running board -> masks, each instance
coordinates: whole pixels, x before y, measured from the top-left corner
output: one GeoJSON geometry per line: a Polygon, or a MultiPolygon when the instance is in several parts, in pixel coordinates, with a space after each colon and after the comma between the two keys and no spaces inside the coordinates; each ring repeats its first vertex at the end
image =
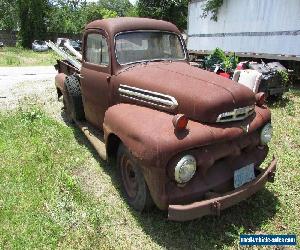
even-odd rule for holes
{"type": "Polygon", "coordinates": [[[106,148],[105,145],[103,133],[99,132],[100,131],[87,122],[85,122],[75,121],[76,124],[81,130],[82,131],[93,146],[99,155],[103,160],[107,160],[106,148]]]}

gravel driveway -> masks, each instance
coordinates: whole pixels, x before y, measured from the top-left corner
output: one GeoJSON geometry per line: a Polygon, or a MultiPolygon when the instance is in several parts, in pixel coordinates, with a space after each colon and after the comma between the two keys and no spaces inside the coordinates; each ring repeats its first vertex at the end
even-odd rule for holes
{"type": "Polygon", "coordinates": [[[46,112],[52,115],[61,119],[61,111],[62,103],[57,101],[56,92],[54,82],[54,78],[56,74],[56,71],[53,66],[36,66],[34,67],[0,67],[0,110],[10,110],[14,109],[20,105],[24,101],[30,104],[37,104],[41,105],[45,107],[46,112]]]}

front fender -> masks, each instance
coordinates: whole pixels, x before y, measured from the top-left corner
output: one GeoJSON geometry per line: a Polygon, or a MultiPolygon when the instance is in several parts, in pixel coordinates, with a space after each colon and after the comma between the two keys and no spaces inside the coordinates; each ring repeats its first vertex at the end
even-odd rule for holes
{"type": "Polygon", "coordinates": [[[164,112],[130,104],[120,104],[110,107],[106,112],[104,122],[104,135],[106,142],[110,134],[114,134],[119,137],[122,142],[138,160],[142,161],[144,165],[155,167],[161,167],[166,164],[169,157],[164,156],[164,152],[174,151],[175,146],[171,138],[175,141],[177,140],[174,132],[174,128],[172,122],[173,115],[168,114],[164,112]]]}
{"type": "Polygon", "coordinates": [[[235,138],[243,136],[245,124],[249,124],[248,129],[248,133],[252,133],[271,119],[270,112],[267,108],[256,108],[256,114],[244,121],[224,124],[218,124],[206,125],[199,122],[189,121],[186,131],[175,132],[172,121],[173,115],[163,112],[145,107],[128,104],[118,104],[109,108],[106,112],[104,122],[104,136],[106,145],[111,134],[116,135],[139,161],[153,199],[157,206],[161,209],[166,209],[168,204],[169,200],[165,185],[168,180],[167,173],[166,175],[168,162],[176,155],[187,150],[197,148],[206,145],[232,140],[235,138]]]}
{"type": "Polygon", "coordinates": [[[165,148],[166,150],[164,141],[167,140],[172,133],[172,116],[162,112],[139,106],[127,104],[119,104],[109,108],[106,112],[104,120],[104,137],[106,146],[110,145],[109,139],[117,136],[130,151],[134,157],[138,160],[139,164],[142,169],[144,176],[153,200],[159,209],[166,210],[168,206],[168,198],[166,194],[165,185],[167,180],[166,171],[164,167],[167,163],[161,159],[165,148]],[[111,137],[112,133],[115,136],[111,137]]]}
{"type": "Polygon", "coordinates": [[[135,105],[122,103],[110,107],[106,112],[104,122],[104,135],[106,142],[108,137],[112,133],[119,137],[120,139],[136,158],[142,161],[144,165],[151,167],[165,167],[170,159],[180,152],[206,145],[213,144],[220,142],[229,141],[244,135],[245,131],[242,127],[248,125],[248,132],[249,134],[256,130],[266,123],[271,119],[269,108],[264,108],[256,107],[256,114],[243,121],[221,124],[203,124],[199,122],[189,121],[186,131],[176,132],[172,123],[173,115],[157,110],[135,105]]]}

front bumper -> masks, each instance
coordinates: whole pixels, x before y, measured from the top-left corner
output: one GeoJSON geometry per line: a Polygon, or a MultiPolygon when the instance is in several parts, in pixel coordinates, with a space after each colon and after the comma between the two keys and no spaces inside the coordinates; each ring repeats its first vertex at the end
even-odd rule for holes
{"type": "Polygon", "coordinates": [[[241,201],[246,199],[264,187],[267,181],[273,182],[276,170],[277,160],[273,157],[272,161],[268,168],[263,170],[254,180],[248,183],[243,186],[225,194],[211,199],[201,201],[186,205],[169,205],[168,210],[168,219],[175,221],[186,221],[195,219],[201,217],[205,215],[220,215],[220,211],[229,207],[241,201]]]}

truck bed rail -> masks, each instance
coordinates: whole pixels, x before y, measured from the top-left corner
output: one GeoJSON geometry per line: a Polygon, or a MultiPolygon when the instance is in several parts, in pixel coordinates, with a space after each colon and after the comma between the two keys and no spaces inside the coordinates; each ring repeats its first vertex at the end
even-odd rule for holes
{"type": "Polygon", "coordinates": [[[61,56],[76,68],[79,70],[80,70],[82,65],[81,62],[74,58],[69,54],[67,53],[63,50],[57,46],[51,41],[47,41],[49,42],[46,42],[47,46],[51,48],[58,54],[61,56]]]}

